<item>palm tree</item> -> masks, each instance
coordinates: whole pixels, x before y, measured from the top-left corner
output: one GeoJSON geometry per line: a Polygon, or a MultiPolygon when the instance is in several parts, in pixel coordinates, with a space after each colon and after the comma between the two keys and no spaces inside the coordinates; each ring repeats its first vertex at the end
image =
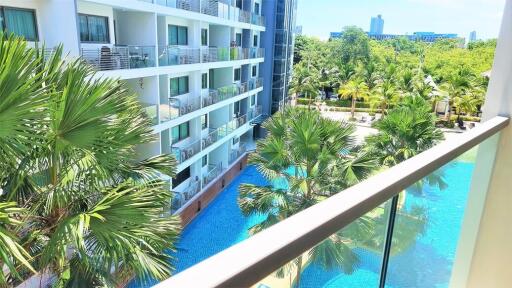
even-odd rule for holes
{"type": "Polygon", "coordinates": [[[400,87],[404,94],[410,94],[414,92],[416,81],[414,73],[409,69],[405,69],[402,73],[399,74],[400,79],[400,87]]]}
{"type": "Polygon", "coordinates": [[[410,158],[432,147],[444,138],[441,131],[435,127],[435,115],[430,111],[430,107],[424,99],[418,96],[407,96],[399,106],[389,111],[388,115],[374,125],[379,134],[367,137],[368,149],[377,155],[383,165],[392,166],[410,158]]]}
{"type": "Polygon", "coordinates": [[[365,64],[359,66],[357,74],[365,83],[369,90],[370,91],[371,91],[379,84],[380,80],[380,75],[374,60],[372,58],[372,60],[365,64]]]}
{"type": "Polygon", "coordinates": [[[452,109],[454,105],[456,99],[459,98],[472,88],[474,76],[469,69],[463,67],[456,72],[451,74],[447,77],[446,82],[441,85],[441,88],[445,93],[447,95],[449,107],[447,118],[448,121],[451,121],[452,109]]]}
{"type": "Polygon", "coordinates": [[[389,105],[397,103],[400,96],[400,94],[397,90],[393,82],[386,81],[378,85],[375,93],[372,94],[370,101],[379,107],[380,107],[382,115],[386,115],[385,114],[389,105]]]}
{"type": "MultiPolygon", "coordinates": [[[[277,113],[263,124],[269,135],[258,142],[256,152],[250,156],[250,163],[254,164],[270,183],[285,183],[279,187],[244,184],[240,186],[239,206],[245,215],[259,214],[268,216],[263,222],[252,227],[250,232],[254,234],[284,219],[317,203],[368,176],[375,168],[375,159],[358,152],[351,135],[354,131],[354,125],[322,118],[318,112],[313,110],[287,109],[277,113]]],[[[328,268],[340,267],[348,273],[352,272],[357,261],[357,256],[350,248],[350,244],[359,240],[355,235],[369,235],[371,220],[363,218],[356,233],[342,231],[333,235],[311,250],[307,262],[302,255],[290,264],[296,269],[296,286],[300,287],[300,275],[302,268],[309,263],[316,263],[328,268]]],[[[278,271],[281,277],[284,271],[278,271]]]]}
{"type": "Polygon", "coordinates": [[[356,100],[360,98],[365,99],[369,98],[369,93],[368,88],[365,82],[360,79],[349,80],[351,81],[341,87],[338,92],[343,99],[351,99],[351,120],[355,119],[356,100]]]}
{"type": "MultiPolygon", "coordinates": [[[[172,193],[165,188],[165,183],[158,180],[158,172],[174,176],[176,161],[171,155],[161,155],[141,160],[135,158],[135,147],[155,140],[152,135],[150,122],[136,98],[120,81],[108,79],[99,79],[90,66],[79,60],[68,59],[64,65],[61,48],[48,58],[26,44],[22,39],[0,35],[0,117],[2,124],[0,130],[0,187],[3,191],[0,201],[16,202],[19,207],[26,207],[26,216],[17,219],[23,223],[22,229],[7,230],[19,238],[22,245],[33,257],[31,264],[42,276],[54,276],[56,286],[112,286],[119,285],[134,274],[144,280],[149,278],[162,279],[169,277],[171,272],[170,257],[166,251],[178,237],[180,224],[178,219],[168,214],[172,193]]],[[[32,272],[25,268],[13,270],[25,278],[32,272]]]]}
{"type": "Polygon", "coordinates": [[[294,71],[292,80],[290,84],[290,92],[302,95],[305,95],[306,98],[312,100],[318,94],[319,84],[318,73],[315,68],[305,66],[299,64],[294,67],[294,71]]]}

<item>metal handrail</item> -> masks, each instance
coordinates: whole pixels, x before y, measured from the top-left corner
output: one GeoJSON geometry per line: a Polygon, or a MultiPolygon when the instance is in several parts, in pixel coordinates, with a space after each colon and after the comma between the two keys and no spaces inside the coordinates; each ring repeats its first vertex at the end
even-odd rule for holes
{"type": "Polygon", "coordinates": [[[212,164],[208,165],[208,171],[204,177],[203,175],[203,187],[207,186],[210,183],[221,174],[222,170],[222,163],[218,163],[220,164],[212,164]]]}
{"type": "Polygon", "coordinates": [[[193,142],[185,146],[186,147],[171,146],[171,150],[173,154],[174,153],[177,160],[179,164],[180,164],[186,161],[196,155],[200,152],[202,151],[201,146],[201,140],[197,140],[193,142]]]}
{"type": "Polygon", "coordinates": [[[150,67],[155,67],[155,46],[131,46],[133,45],[123,46],[116,45],[114,46],[104,46],[100,48],[81,48],[80,55],[89,64],[101,71],[109,70],[130,69],[150,67]]]}
{"type": "Polygon", "coordinates": [[[420,154],[382,172],[331,197],[322,202],[294,215],[251,237],[213,256],[161,283],[154,286],[158,288],[169,287],[249,287],[266,277],[284,265],[302,254],[341,229],[393,197],[405,189],[485,140],[499,132],[509,124],[509,119],[504,117],[494,117],[462,135],[456,139],[450,139],[420,154]]]}

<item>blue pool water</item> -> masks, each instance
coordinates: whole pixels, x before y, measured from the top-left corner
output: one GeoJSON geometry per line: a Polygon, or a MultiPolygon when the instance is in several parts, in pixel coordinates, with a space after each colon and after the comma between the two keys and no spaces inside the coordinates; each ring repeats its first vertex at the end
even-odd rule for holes
{"type": "MultiPolygon", "coordinates": [[[[425,208],[428,221],[425,232],[418,237],[415,243],[403,252],[391,257],[387,279],[387,287],[399,288],[406,287],[448,287],[454,257],[474,164],[465,162],[453,162],[442,168],[444,179],[448,185],[441,190],[435,186],[424,185],[422,195],[408,192],[403,205],[407,208],[417,204],[425,208]]],[[[262,220],[265,216],[244,217],[237,205],[238,186],[243,183],[250,183],[258,185],[269,185],[266,180],[254,167],[249,166],[192,222],[185,229],[178,244],[177,260],[175,264],[176,272],[180,272],[209,257],[247,238],[248,228],[262,220]]],[[[326,271],[314,265],[309,265],[304,271],[301,280],[301,287],[374,287],[378,285],[381,260],[381,254],[359,248],[355,249],[361,261],[354,273],[348,275],[339,270],[326,271]]],[[[142,285],[134,282],[129,287],[148,287],[149,283],[142,285]]],[[[271,183],[275,185],[282,185],[282,183],[271,183]]]]}

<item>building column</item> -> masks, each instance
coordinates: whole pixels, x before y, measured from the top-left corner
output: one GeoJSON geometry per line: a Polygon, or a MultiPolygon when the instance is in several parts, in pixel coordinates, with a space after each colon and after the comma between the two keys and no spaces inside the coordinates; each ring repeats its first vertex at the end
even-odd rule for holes
{"type": "MultiPolygon", "coordinates": [[[[471,188],[454,265],[450,287],[510,287],[512,282],[512,225],[512,184],[511,180],[512,164],[512,124],[501,131],[501,136],[492,138],[481,144],[478,154],[471,188]]],[[[496,116],[510,117],[512,113],[512,42],[512,0],[507,0],[504,12],[491,78],[483,111],[483,117],[484,121],[496,116]]]]}

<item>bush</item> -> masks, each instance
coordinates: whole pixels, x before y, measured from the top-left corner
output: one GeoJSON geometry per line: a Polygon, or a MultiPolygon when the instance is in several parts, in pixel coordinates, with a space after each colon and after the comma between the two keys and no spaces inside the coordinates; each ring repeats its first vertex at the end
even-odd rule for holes
{"type": "MultiPolygon", "coordinates": [[[[461,121],[476,122],[480,122],[481,120],[481,118],[480,117],[464,115],[462,115],[459,117],[463,120],[461,121]]],[[[451,117],[451,121],[457,121],[458,116],[456,115],[452,115],[451,117]]]]}
{"type": "MultiPolygon", "coordinates": [[[[329,100],[325,100],[321,101],[324,102],[327,106],[334,107],[346,107],[350,108],[351,106],[351,100],[347,99],[340,99],[333,101],[329,100]]],[[[314,99],[300,98],[297,99],[297,104],[302,105],[308,105],[309,103],[313,104],[315,101],[314,99]]],[[[356,108],[371,108],[370,103],[366,102],[356,102],[356,108]]]]}

